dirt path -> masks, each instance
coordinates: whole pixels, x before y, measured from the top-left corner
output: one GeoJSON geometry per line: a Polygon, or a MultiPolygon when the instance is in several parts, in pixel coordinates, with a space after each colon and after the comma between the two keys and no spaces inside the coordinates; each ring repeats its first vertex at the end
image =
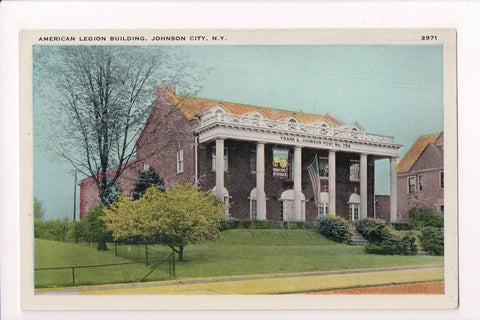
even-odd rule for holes
{"type": "Polygon", "coordinates": [[[444,281],[438,281],[436,282],[428,282],[407,284],[395,285],[388,285],[372,287],[355,288],[351,289],[332,290],[312,292],[308,292],[308,294],[375,294],[444,294],[444,281]]]}

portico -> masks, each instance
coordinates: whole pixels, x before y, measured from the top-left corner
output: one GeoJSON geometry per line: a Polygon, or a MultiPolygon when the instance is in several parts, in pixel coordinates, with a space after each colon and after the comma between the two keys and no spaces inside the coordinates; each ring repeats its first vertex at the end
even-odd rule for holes
{"type": "MultiPolygon", "coordinates": [[[[357,124],[333,126],[326,121],[315,123],[304,124],[294,117],[278,120],[271,120],[260,112],[243,115],[233,115],[223,108],[219,106],[201,114],[195,133],[198,137],[199,143],[206,145],[215,144],[215,160],[214,164],[215,180],[214,193],[220,200],[228,202],[236,184],[225,187],[225,162],[229,156],[225,155],[226,143],[244,144],[248,145],[254,157],[254,164],[255,184],[245,198],[250,198],[250,211],[255,210],[254,218],[260,220],[269,220],[269,208],[276,208],[270,203],[281,201],[281,220],[290,220],[305,221],[313,215],[305,209],[305,202],[313,202],[322,214],[328,209],[328,214],[340,215],[352,220],[363,219],[373,214],[368,211],[371,206],[373,189],[373,169],[374,161],[380,159],[390,159],[390,176],[391,216],[393,221],[396,216],[396,176],[395,167],[400,145],[394,143],[392,137],[368,134],[357,124]],[[312,156],[326,168],[319,172],[318,167],[307,176],[305,172],[312,156]],[[268,159],[273,148],[281,158],[273,159],[273,165],[268,159]],[[338,201],[343,211],[338,213],[338,201]],[[305,197],[307,191],[314,196],[305,197]],[[343,168],[337,168],[340,162],[343,168]],[[350,201],[346,199],[360,199],[350,201]]],[[[233,175],[235,170],[229,163],[228,175],[233,175]]],[[[231,203],[240,203],[243,199],[231,199],[231,203]]]]}

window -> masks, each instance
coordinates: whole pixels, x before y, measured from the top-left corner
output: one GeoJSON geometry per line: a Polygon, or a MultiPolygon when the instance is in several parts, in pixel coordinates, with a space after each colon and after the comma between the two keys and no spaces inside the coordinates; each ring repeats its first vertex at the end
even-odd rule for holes
{"type": "Polygon", "coordinates": [[[250,169],[252,173],[255,173],[256,171],[256,151],[254,150],[252,150],[250,154],[250,169]]]}
{"type": "Polygon", "coordinates": [[[442,170],[440,173],[440,188],[442,188],[443,190],[444,186],[444,173],[442,170]]]}
{"type": "Polygon", "coordinates": [[[251,210],[251,218],[252,220],[256,220],[257,218],[257,200],[255,199],[251,199],[250,203],[251,205],[250,212],[251,210]]]}
{"type": "Polygon", "coordinates": [[[418,187],[419,189],[418,188],[419,192],[420,192],[424,190],[424,183],[423,174],[422,174],[418,176],[418,187]]]}
{"type": "Polygon", "coordinates": [[[444,212],[444,205],[441,205],[440,208],[441,211],[444,212]]]}
{"type": "Polygon", "coordinates": [[[319,172],[320,177],[328,177],[328,158],[318,158],[318,162],[319,172]]]}
{"type": "Polygon", "coordinates": [[[357,221],[359,218],[359,203],[350,203],[349,206],[350,216],[350,220],[353,221],[357,221]]]}
{"type": "Polygon", "coordinates": [[[350,162],[350,181],[359,181],[359,176],[360,166],[359,161],[354,160],[350,162]]]}
{"type": "Polygon", "coordinates": [[[328,215],[328,202],[321,202],[319,206],[318,207],[318,216],[324,216],[328,215]]]}
{"type": "Polygon", "coordinates": [[[257,189],[255,188],[253,188],[250,193],[250,198],[249,196],[250,202],[250,219],[255,220],[258,218],[257,215],[257,198],[256,200],[257,194],[257,189]]]}
{"type": "Polygon", "coordinates": [[[408,177],[408,193],[412,194],[415,193],[416,193],[416,177],[414,176],[410,177],[408,177]]]}
{"type": "MultiPolygon", "coordinates": [[[[216,169],[216,148],[214,145],[212,148],[212,171],[215,171],[216,169]]],[[[224,147],[224,171],[228,171],[228,151],[226,147],[224,147]]]]}
{"type": "Polygon", "coordinates": [[[184,158],[183,149],[178,151],[177,150],[176,157],[176,172],[179,173],[183,172],[184,168],[184,158]]]}

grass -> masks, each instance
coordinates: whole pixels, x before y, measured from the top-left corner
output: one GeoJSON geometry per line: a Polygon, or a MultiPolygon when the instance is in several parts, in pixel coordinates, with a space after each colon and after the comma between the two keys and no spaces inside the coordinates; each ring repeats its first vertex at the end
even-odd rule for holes
{"type": "MultiPolygon", "coordinates": [[[[330,241],[312,230],[284,230],[280,229],[264,230],[248,230],[236,229],[223,232],[216,241],[204,241],[185,246],[184,261],[176,263],[176,274],[178,278],[253,274],[365,268],[371,267],[443,263],[443,257],[425,256],[387,256],[366,254],[363,247],[340,244],[330,241]]],[[[113,246],[106,252],[100,252],[88,247],[67,243],[35,239],[35,268],[105,264],[127,262],[145,259],[145,246],[119,246],[119,257],[115,256],[113,246]]],[[[139,281],[150,269],[140,263],[132,265],[81,269],[75,270],[76,283],[81,285],[129,282],[139,281]]],[[[36,287],[67,286],[72,284],[71,268],[66,270],[36,271],[36,287]]],[[[148,245],[149,259],[158,259],[169,254],[171,249],[160,245],[148,245]]],[[[148,280],[168,280],[168,264],[164,264],[149,276],[148,280]]]]}

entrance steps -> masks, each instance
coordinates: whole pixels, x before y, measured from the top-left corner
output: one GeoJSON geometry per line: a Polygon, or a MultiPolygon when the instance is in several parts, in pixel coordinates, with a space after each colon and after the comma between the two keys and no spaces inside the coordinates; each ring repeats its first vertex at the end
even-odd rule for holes
{"type": "Polygon", "coordinates": [[[368,243],[368,241],[357,231],[355,227],[352,228],[353,234],[351,245],[367,245],[368,243]]]}

